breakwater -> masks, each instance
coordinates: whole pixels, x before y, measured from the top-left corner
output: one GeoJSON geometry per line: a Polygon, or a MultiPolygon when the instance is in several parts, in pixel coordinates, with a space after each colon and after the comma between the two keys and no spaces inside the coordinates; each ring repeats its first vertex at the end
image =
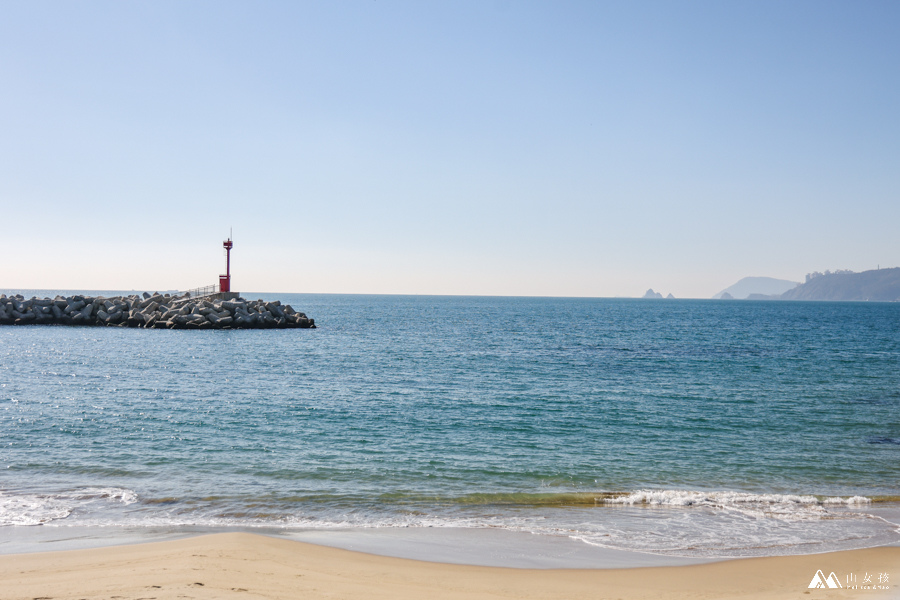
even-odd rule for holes
{"type": "Polygon", "coordinates": [[[52,324],[82,326],[108,326],[177,329],[255,329],[278,328],[315,328],[314,320],[279,301],[266,302],[262,300],[250,301],[240,298],[224,299],[213,296],[192,298],[188,295],[152,294],[146,292],[140,295],[116,296],[112,297],[77,295],[66,297],[44,298],[0,295],[0,325],[52,324]]]}

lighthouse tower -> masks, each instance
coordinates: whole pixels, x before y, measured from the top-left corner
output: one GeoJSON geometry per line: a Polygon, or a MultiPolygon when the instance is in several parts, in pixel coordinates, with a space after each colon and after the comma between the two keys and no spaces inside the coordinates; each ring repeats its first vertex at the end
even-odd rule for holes
{"type": "Polygon", "coordinates": [[[230,236],[226,241],[223,242],[223,246],[226,250],[227,259],[226,260],[226,275],[219,275],[219,293],[227,293],[231,291],[230,258],[230,252],[233,246],[233,243],[230,236]]]}

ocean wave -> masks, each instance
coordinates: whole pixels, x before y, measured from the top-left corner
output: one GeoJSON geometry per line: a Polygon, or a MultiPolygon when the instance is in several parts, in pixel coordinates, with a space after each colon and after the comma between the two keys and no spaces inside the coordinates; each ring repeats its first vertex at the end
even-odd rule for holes
{"type": "Polygon", "coordinates": [[[614,505],[676,507],[700,507],[709,509],[740,512],[752,516],[791,520],[854,518],[859,515],[851,512],[836,512],[828,508],[845,507],[851,508],[865,506],[872,503],[871,499],[863,496],[841,497],[819,497],[812,495],[780,494],[761,494],[731,491],[639,490],[622,496],[605,498],[604,503],[614,505]]]}
{"type": "Polygon", "coordinates": [[[848,506],[870,504],[872,499],[858,495],[850,497],[819,497],[812,495],[782,494],[760,494],[743,492],[723,491],[651,490],[640,490],[626,494],[605,496],[604,502],[611,504],[623,504],[634,505],[641,504],[675,506],[723,506],[735,504],[760,504],[794,506],[831,504],[848,506]]]}
{"type": "Polygon", "coordinates": [[[42,525],[65,519],[75,511],[97,502],[112,502],[125,506],[136,503],[138,499],[137,493],[130,489],[110,487],[90,487],[51,493],[12,493],[0,491],[0,526],[13,525],[42,525]]]}
{"type": "Polygon", "coordinates": [[[118,501],[124,505],[133,504],[138,501],[138,497],[137,493],[130,489],[110,487],[89,487],[62,493],[58,496],[65,498],[70,498],[76,500],[92,500],[101,499],[118,501]]]}
{"type": "Polygon", "coordinates": [[[40,525],[52,521],[65,518],[71,514],[71,508],[63,499],[33,495],[10,495],[0,492],[0,525],[40,525]]]}

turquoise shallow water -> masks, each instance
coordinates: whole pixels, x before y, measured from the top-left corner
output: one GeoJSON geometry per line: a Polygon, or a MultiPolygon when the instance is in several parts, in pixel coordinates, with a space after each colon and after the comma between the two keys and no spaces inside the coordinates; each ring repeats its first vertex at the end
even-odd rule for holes
{"type": "Polygon", "coordinates": [[[129,526],[133,527],[228,526],[326,530],[347,527],[487,527],[567,537],[592,545],[672,555],[714,557],[811,552],[897,542],[896,505],[900,491],[900,304],[310,295],[263,294],[264,299],[280,299],[316,319],[319,330],[182,331],[42,326],[0,328],[0,527],[129,526]]]}

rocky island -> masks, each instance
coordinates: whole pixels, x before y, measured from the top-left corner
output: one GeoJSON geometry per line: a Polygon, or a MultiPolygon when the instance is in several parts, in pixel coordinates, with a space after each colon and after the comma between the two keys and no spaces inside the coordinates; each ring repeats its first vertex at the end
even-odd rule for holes
{"type": "Polygon", "coordinates": [[[55,324],[63,325],[135,327],[165,329],[257,329],[280,328],[315,328],[314,320],[277,301],[268,302],[261,300],[249,301],[239,297],[225,299],[219,294],[196,297],[145,292],[141,295],[116,296],[112,297],[77,295],[66,297],[24,299],[21,295],[12,296],[0,295],[0,325],[55,324]]]}

